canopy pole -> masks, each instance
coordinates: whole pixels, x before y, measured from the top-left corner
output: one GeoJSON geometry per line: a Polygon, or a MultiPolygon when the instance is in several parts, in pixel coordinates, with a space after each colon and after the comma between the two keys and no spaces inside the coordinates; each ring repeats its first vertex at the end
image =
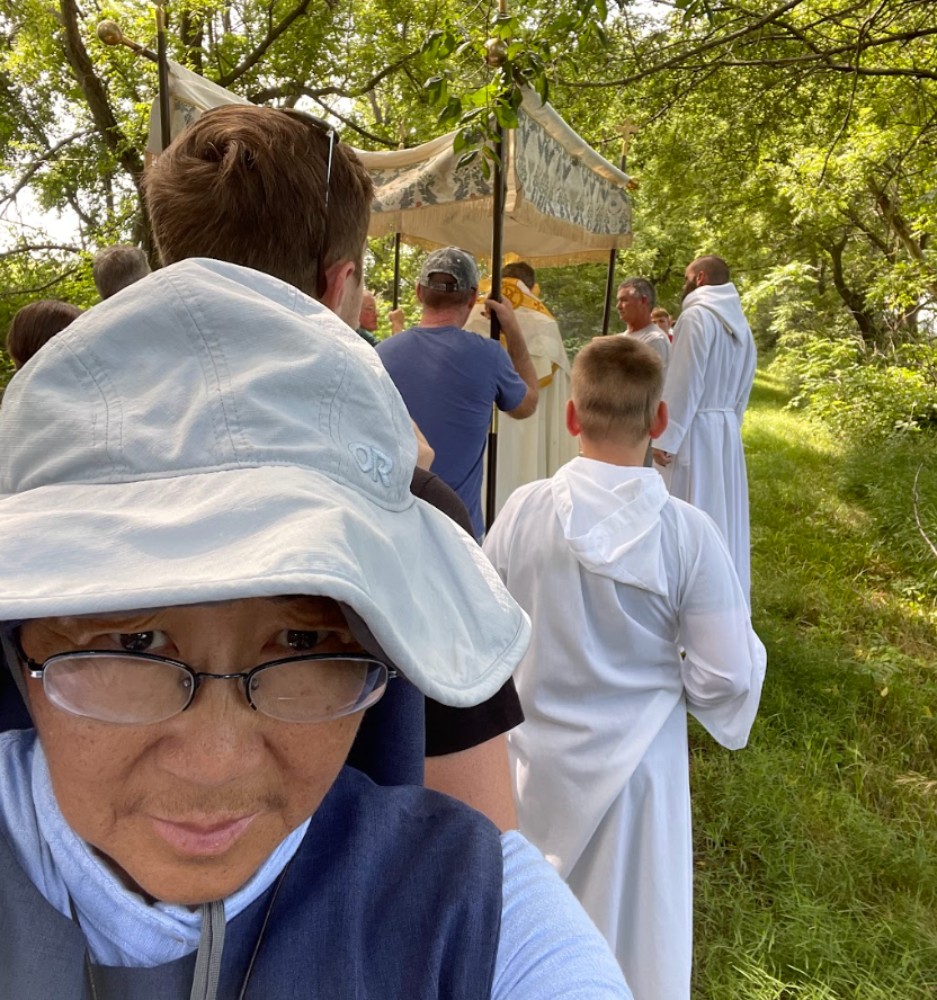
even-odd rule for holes
{"type": "Polygon", "coordinates": [[[165,11],[162,0],[157,0],[156,8],[158,85],[161,129],[161,147],[164,151],[171,142],[171,121],[170,94],[165,11]]]}
{"type": "MultiPolygon", "coordinates": [[[[505,135],[503,126],[499,122],[496,126],[494,149],[495,159],[493,174],[493,210],[491,268],[491,286],[489,297],[497,301],[501,301],[505,183],[504,160],[505,135]]],[[[486,531],[490,529],[496,513],[497,462],[498,440],[498,410],[496,404],[492,410],[487,447],[485,522],[486,531]]],[[[500,39],[492,38],[486,44],[486,62],[493,67],[501,67],[506,57],[506,46],[500,39]]],[[[500,322],[493,309],[490,313],[490,338],[500,340],[500,322]]],[[[507,15],[507,0],[499,0],[499,16],[507,15]]]]}
{"type": "MultiPolygon", "coordinates": [[[[399,307],[400,291],[400,258],[401,234],[398,230],[394,235],[394,265],[392,299],[392,310],[396,311],[399,307]]],[[[401,121],[399,125],[399,138],[398,149],[402,150],[406,148],[406,125],[401,121]]]]}
{"type": "Polygon", "coordinates": [[[400,278],[400,258],[401,236],[400,232],[394,233],[394,262],[393,279],[392,302],[392,310],[397,310],[399,306],[400,278]]]}
{"type": "Polygon", "coordinates": [[[100,41],[109,46],[123,45],[131,49],[135,54],[156,63],[158,71],[158,100],[160,115],[161,139],[161,148],[165,150],[171,139],[169,73],[164,10],[162,0],[158,0],[156,6],[157,48],[156,52],[126,37],[117,23],[111,20],[106,20],[99,23],[96,33],[100,41]]]}
{"type": "Polygon", "coordinates": [[[615,273],[617,264],[617,249],[612,249],[609,253],[602,325],[602,336],[607,335],[609,331],[611,310],[614,288],[615,273]]]}
{"type": "MultiPolygon", "coordinates": [[[[497,159],[493,174],[493,217],[491,277],[491,289],[488,297],[501,301],[504,211],[504,173],[503,169],[504,129],[498,124],[494,149],[497,159]]],[[[486,513],[485,521],[486,531],[490,529],[496,514],[496,491],[498,436],[498,423],[499,415],[497,406],[493,406],[488,438],[487,454],[486,513]]],[[[500,339],[500,322],[496,313],[492,310],[490,314],[490,338],[500,339]]]]}
{"type": "MultiPolygon", "coordinates": [[[[602,336],[608,335],[609,330],[612,304],[615,287],[615,272],[617,265],[617,249],[613,248],[609,254],[602,327],[602,336]]],[[[622,144],[620,162],[621,171],[625,172],[627,164],[627,156],[630,144],[631,135],[638,131],[638,127],[628,119],[619,126],[617,130],[622,137],[622,144]]]]}

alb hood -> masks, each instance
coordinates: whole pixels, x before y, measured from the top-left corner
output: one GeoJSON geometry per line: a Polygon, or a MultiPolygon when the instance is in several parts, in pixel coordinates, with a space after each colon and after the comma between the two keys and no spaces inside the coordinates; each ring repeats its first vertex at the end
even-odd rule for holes
{"type": "Polygon", "coordinates": [[[728,331],[739,340],[745,341],[751,337],[749,325],[743,313],[738,292],[732,282],[720,285],[702,285],[692,291],[683,301],[683,312],[693,306],[701,306],[707,310],[716,314],[723,322],[728,331]]]}
{"type": "Polygon", "coordinates": [[[661,595],[667,594],[667,579],[661,544],[661,512],[669,496],[661,476],[655,469],[617,466],[579,456],[556,472],[551,481],[554,507],[565,538],[578,562],[590,572],[661,595]]]}

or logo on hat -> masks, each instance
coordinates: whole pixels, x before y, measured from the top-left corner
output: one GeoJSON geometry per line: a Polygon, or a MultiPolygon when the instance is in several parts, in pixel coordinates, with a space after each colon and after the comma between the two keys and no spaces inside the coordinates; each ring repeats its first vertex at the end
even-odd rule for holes
{"type": "Polygon", "coordinates": [[[376,483],[380,482],[386,489],[390,486],[390,476],[393,471],[394,465],[392,458],[372,445],[361,442],[349,443],[349,449],[358,467],[376,483]]]}

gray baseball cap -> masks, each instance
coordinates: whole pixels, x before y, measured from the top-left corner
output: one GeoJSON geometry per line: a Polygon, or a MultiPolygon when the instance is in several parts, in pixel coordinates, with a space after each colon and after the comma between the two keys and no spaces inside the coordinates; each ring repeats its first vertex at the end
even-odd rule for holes
{"type": "Polygon", "coordinates": [[[460,291],[477,290],[479,282],[477,267],[472,256],[464,251],[455,247],[447,247],[432,252],[426,257],[420,273],[419,285],[441,291],[460,291]],[[450,277],[451,281],[431,281],[430,276],[434,274],[446,275],[450,277]]]}

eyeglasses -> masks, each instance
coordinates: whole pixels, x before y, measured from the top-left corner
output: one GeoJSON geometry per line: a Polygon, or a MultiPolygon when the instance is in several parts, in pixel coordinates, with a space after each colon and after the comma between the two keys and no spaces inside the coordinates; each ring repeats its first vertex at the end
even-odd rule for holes
{"type": "Polygon", "coordinates": [[[46,697],[53,705],[71,714],[117,725],[143,725],[161,722],[188,709],[202,683],[209,680],[239,680],[250,708],[277,720],[292,723],[315,723],[337,719],[366,709],[378,701],[396,672],[365,654],[313,654],[270,661],[245,672],[223,674],[199,672],[183,662],[151,654],[92,650],[57,654],[38,664],[25,655],[17,637],[17,652],[30,677],[41,680],[46,697]]]}
{"type": "Polygon", "coordinates": [[[327,285],[325,274],[324,261],[325,241],[328,232],[330,189],[333,155],[336,143],[341,140],[337,130],[327,122],[307,112],[293,108],[281,108],[277,110],[328,137],[329,143],[326,170],[326,186],[324,200],[323,238],[320,247],[317,260],[317,297],[321,298],[325,293],[327,285]]]}

